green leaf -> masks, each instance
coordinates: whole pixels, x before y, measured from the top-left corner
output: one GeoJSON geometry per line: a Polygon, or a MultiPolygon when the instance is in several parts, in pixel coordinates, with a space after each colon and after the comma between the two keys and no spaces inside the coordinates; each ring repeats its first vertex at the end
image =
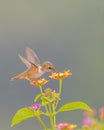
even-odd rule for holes
{"type": "Polygon", "coordinates": [[[90,107],[86,104],[83,102],[81,102],[77,101],[79,102],[74,102],[68,103],[59,108],[57,112],[59,112],[57,113],[67,111],[79,109],[90,111],[92,111],[90,107]]]}
{"type": "Polygon", "coordinates": [[[22,108],[18,110],[12,119],[11,126],[11,127],[17,124],[18,124],[23,121],[27,119],[35,116],[33,111],[28,108],[22,108]]]}

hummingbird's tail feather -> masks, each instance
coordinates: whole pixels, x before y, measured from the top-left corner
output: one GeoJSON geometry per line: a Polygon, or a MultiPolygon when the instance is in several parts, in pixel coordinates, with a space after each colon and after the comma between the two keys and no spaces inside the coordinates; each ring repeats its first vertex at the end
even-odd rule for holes
{"type": "Polygon", "coordinates": [[[19,79],[24,79],[25,77],[25,73],[20,73],[22,74],[19,74],[15,76],[12,78],[11,77],[11,81],[19,79]]]}

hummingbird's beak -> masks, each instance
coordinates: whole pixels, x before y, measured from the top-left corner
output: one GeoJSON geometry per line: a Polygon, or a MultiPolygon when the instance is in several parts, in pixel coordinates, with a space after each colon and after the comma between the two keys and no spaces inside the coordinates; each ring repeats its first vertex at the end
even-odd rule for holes
{"type": "Polygon", "coordinates": [[[53,66],[52,71],[53,72],[55,72],[55,68],[53,66]]]}

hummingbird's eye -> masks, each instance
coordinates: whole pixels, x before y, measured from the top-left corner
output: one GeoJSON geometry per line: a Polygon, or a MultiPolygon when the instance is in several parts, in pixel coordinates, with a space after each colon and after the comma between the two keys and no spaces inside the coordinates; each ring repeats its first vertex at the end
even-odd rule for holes
{"type": "Polygon", "coordinates": [[[49,65],[48,69],[52,69],[49,65]]]}

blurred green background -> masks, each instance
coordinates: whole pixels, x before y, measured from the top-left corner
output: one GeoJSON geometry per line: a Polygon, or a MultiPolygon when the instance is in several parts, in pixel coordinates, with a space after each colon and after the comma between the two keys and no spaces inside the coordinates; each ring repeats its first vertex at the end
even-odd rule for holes
{"type": "MultiPolygon", "coordinates": [[[[25,56],[25,48],[29,47],[35,50],[41,61],[50,60],[55,66],[57,71],[62,71],[66,69],[71,69],[73,74],[71,77],[64,80],[63,94],[60,106],[65,103],[73,101],[81,101],[85,102],[92,107],[97,109],[104,105],[104,1],[102,0],[50,0],[0,0],[0,129],[3,130],[37,130],[35,129],[41,130],[42,129],[37,120],[33,118],[23,122],[15,127],[11,128],[10,127],[11,120],[15,113],[19,108],[31,105],[33,102],[34,97],[40,90],[37,88],[30,87],[28,81],[24,80],[20,80],[12,82],[10,81],[11,77],[18,73],[23,72],[26,68],[24,64],[20,61],[18,57],[18,53],[25,56]]],[[[75,123],[81,125],[81,120],[83,116],[83,111],[77,110],[78,111],[73,111],[62,113],[57,117],[59,122],[68,122],[75,123]]],[[[57,89],[58,82],[51,80],[53,81],[48,86],[57,89]]],[[[44,75],[47,77],[49,74],[44,75]]],[[[47,122],[45,117],[45,122],[47,122]]]]}

